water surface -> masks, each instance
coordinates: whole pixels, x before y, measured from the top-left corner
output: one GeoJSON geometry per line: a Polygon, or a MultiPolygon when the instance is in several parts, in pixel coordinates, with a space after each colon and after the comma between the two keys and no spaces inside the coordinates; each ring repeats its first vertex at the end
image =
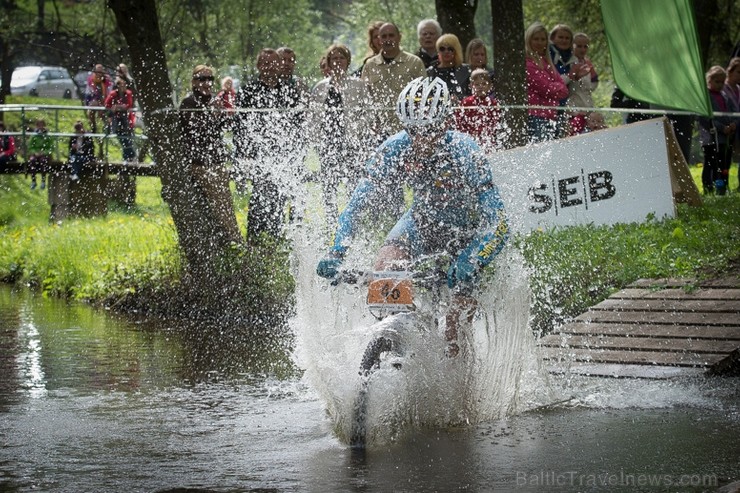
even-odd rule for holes
{"type": "Polygon", "coordinates": [[[265,344],[237,328],[187,327],[171,323],[134,323],[84,305],[46,299],[4,287],[0,289],[0,492],[148,492],[187,489],[225,492],[258,491],[315,492],[379,491],[711,491],[740,478],[740,386],[737,379],[657,381],[556,378],[549,382],[566,402],[471,426],[411,430],[397,441],[357,455],[335,437],[322,400],[301,378],[280,344],[265,344]]]}

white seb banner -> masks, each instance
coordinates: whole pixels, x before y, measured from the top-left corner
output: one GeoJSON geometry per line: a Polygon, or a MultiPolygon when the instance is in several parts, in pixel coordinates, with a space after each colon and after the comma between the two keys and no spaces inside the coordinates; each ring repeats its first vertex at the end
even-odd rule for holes
{"type": "Polygon", "coordinates": [[[514,232],[527,232],[534,229],[583,224],[612,224],[644,221],[651,214],[658,218],[673,217],[675,213],[670,174],[671,162],[668,151],[666,130],[662,118],[641,123],[613,128],[574,137],[496,153],[491,156],[495,181],[499,187],[509,218],[509,225],[514,232]]]}

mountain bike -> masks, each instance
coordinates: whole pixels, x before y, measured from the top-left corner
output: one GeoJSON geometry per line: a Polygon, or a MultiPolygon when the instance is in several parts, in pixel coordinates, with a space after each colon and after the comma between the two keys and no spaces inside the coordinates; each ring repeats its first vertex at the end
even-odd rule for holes
{"type": "Polygon", "coordinates": [[[350,445],[353,449],[364,449],[367,442],[368,407],[374,380],[378,374],[385,372],[387,378],[394,379],[393,372],[402,372],[410,359],[415,357],[413,338],[417,346],[422,332],[429,332],[430,325],[436,329],[439,309],[450,294],[446,284],[446,274],[450,259],[449,255],[441,254],[423,257],[414,261],[406,271],[386,271],[366,273],[354,270],[341,271],[332,284],[367,284],[366,307],[377,320],[369,329],[372,335],[363,352],[359,366],[360,386],[352,409],[350,445]]]}

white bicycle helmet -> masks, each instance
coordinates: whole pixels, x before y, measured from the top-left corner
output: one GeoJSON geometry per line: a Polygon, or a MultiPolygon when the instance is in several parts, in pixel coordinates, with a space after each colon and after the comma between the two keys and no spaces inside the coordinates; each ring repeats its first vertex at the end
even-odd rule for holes
{"type": "Polygon", "coordinates": [[[404,127],[424,126],[442,123],[449,114],[451,107],[450,94],[446,83],[437,77],[421,77],[409,82],[399,95],[396,105],[396,114],[404,127]]]}

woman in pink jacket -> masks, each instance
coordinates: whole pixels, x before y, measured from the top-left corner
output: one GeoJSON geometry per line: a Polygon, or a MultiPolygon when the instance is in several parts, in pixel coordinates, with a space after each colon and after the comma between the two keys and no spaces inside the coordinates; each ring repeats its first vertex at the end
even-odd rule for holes
{"type": "Polygon", "coordinates": [[[569,91],[553,64],[548,53],[548,34],[546,28],[540,22],[535,22],[526,29],[525,36],[525,43],[528,103],[531,106],[542,106],[553,107],[553,109],[533,108],[528,110],[528,133],[530,142],[534,143],[555,138],[557,125],[557,108],[559,101],[568,97],[569,91]]]}

